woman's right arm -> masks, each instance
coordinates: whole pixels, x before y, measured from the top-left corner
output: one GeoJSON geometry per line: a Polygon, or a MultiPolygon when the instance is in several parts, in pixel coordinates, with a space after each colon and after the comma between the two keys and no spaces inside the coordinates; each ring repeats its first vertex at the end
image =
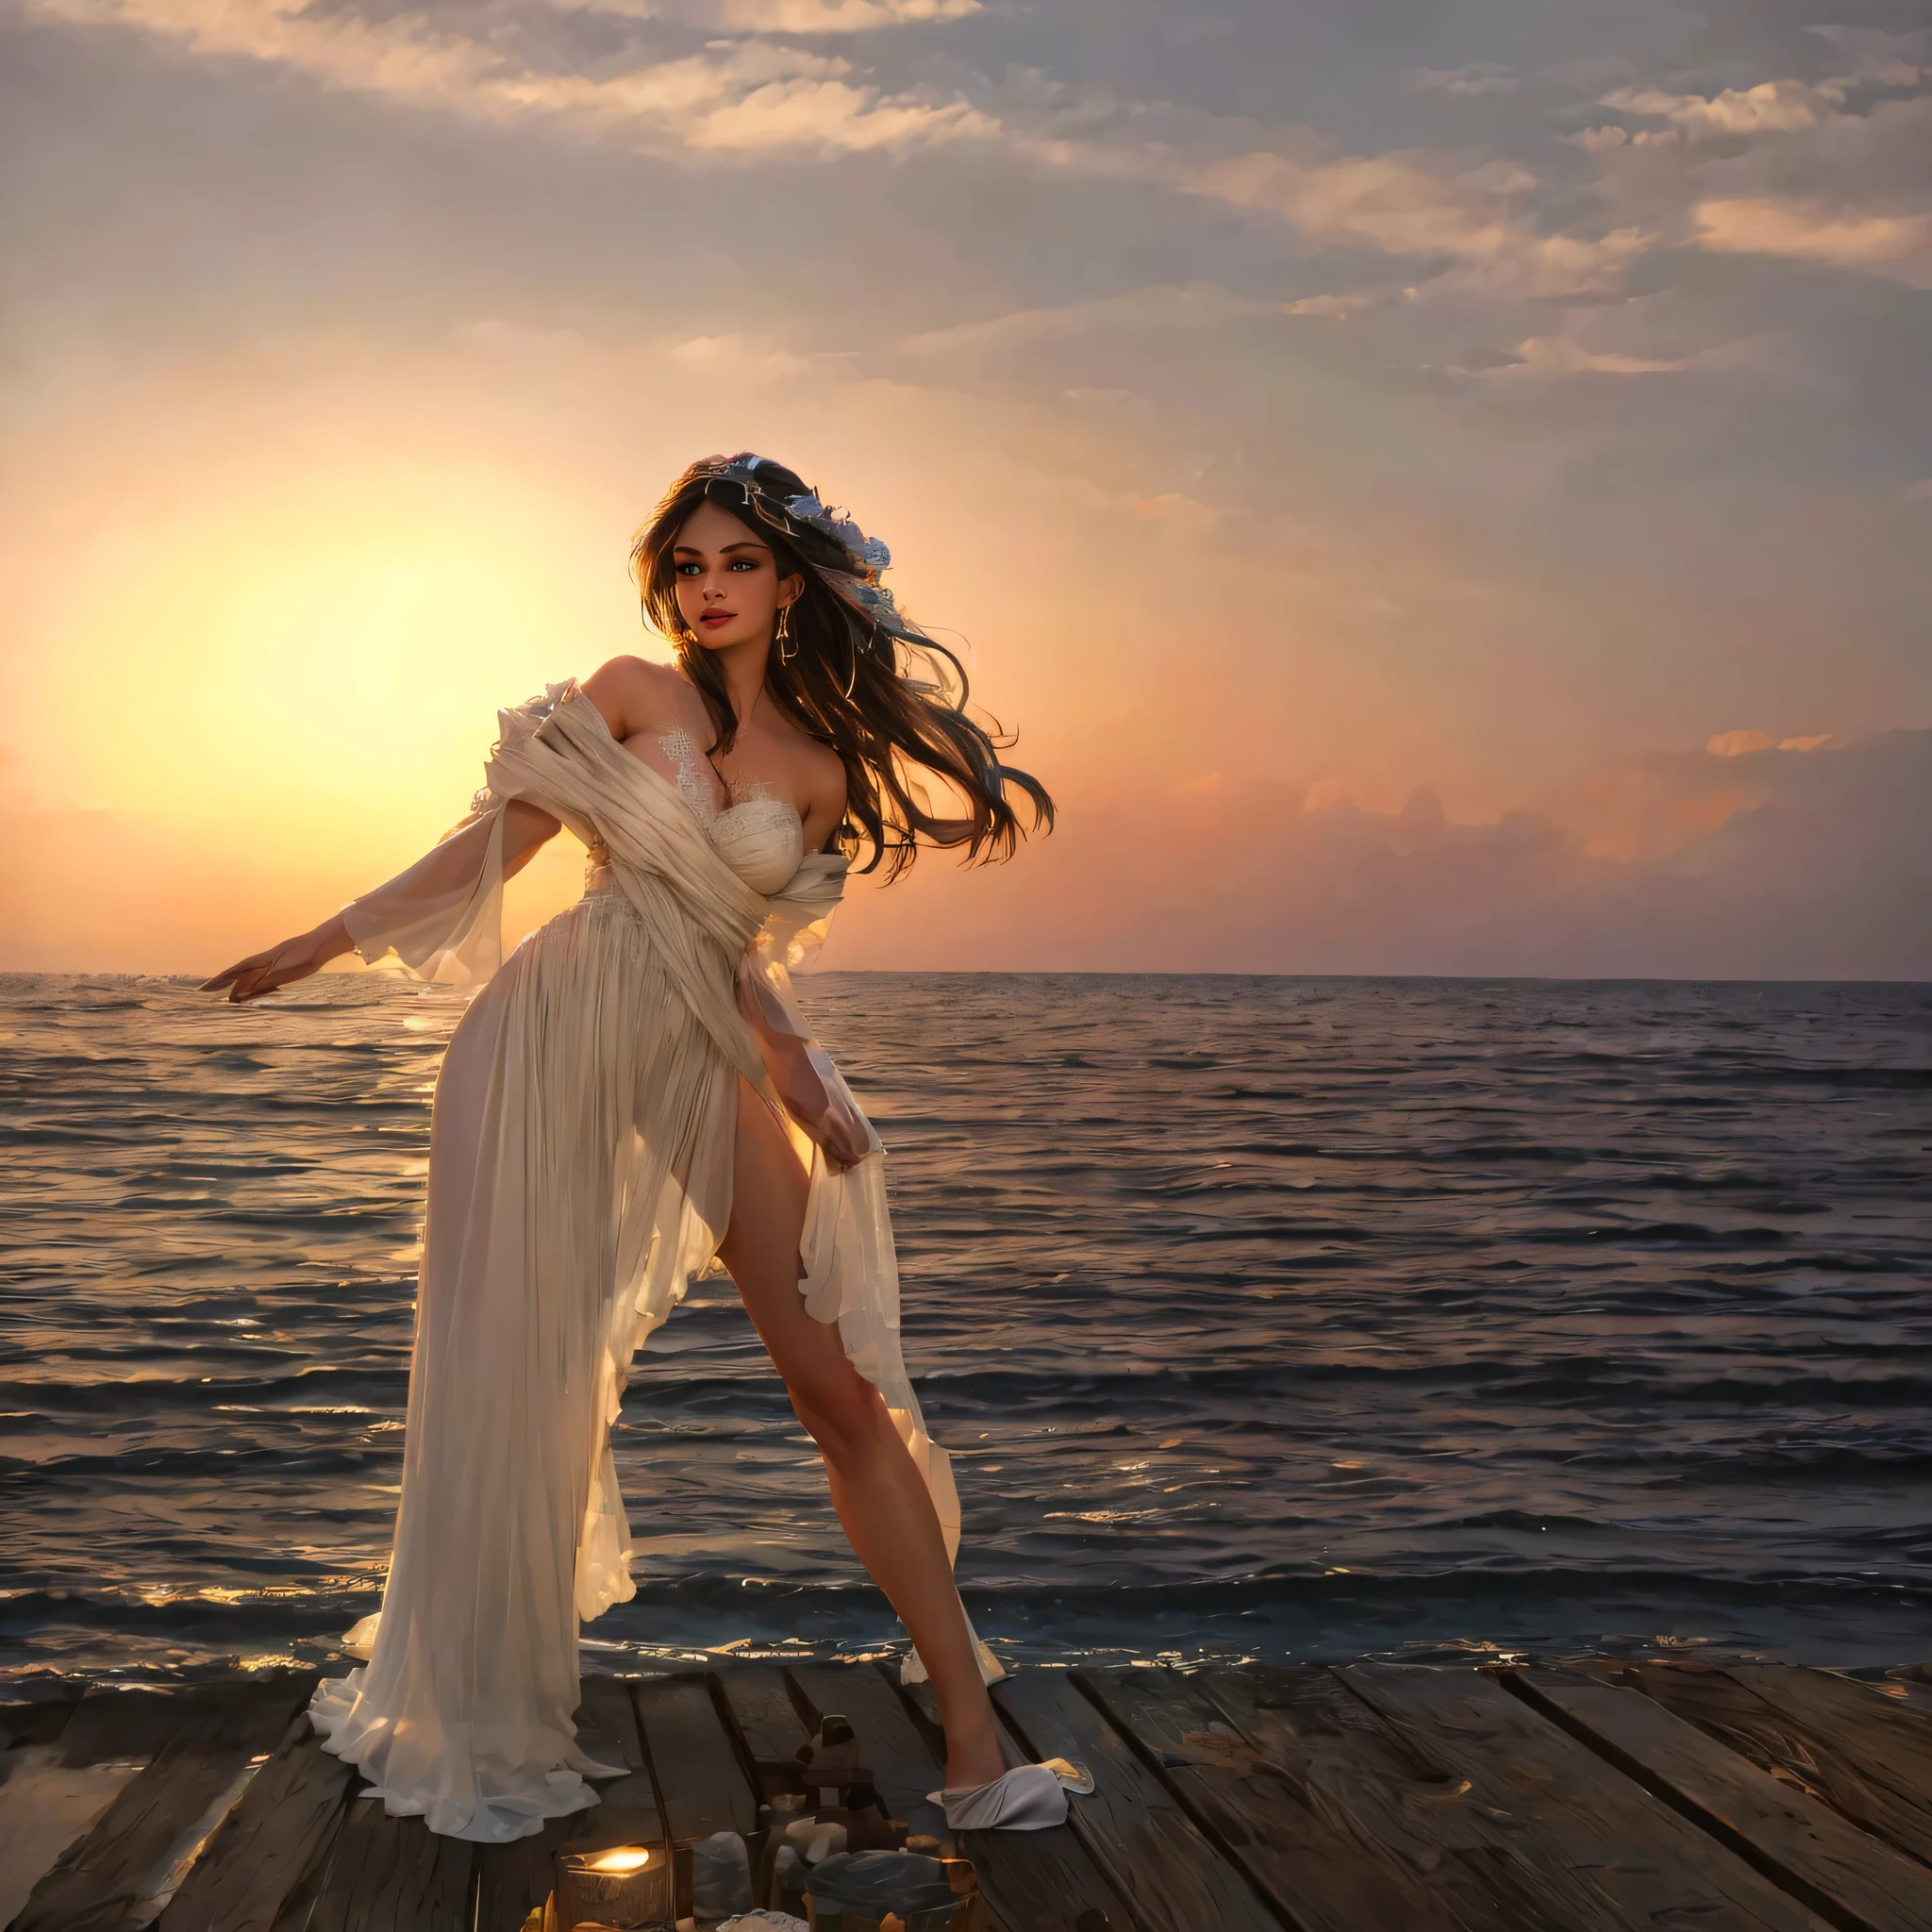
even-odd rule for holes
{"type": "MultiPolygon", "coordinates": [[[[491,812],[458,827],[407,872],[358,899],[309,931],[240,961],[203,983],[201,991],[225,991],[230,1001],[240,1003],[292,984],[353,950],[374,961],[393,944],[408,965],[416,966],[436,953],[461,924],[484,881],[497,815],[491,812]]],[[[503,807],[500,877],[512,876],[559,827],[558,819],[541,808],[520,798],[503,807]]]]}
{"type": "Polygon", "coordinates": [[[200,991],[225,991],[231,1004],[244,1002],[308,976],[354,947],[340,911],[319,926],[238,962],[201,984],[200,991]]]}

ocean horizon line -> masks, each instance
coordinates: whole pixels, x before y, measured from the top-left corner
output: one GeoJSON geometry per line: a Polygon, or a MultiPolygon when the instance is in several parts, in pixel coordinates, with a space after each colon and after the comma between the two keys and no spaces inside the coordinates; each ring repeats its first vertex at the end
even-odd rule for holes
{"type": "MultiPolygon", "coordinates": [[[[1168,968],[859,966],[804,968],[795,977],[806,982],[849,977],[1141,981],[1205,979],[1304,983],[1378,983],[1458,986],[1503,985],[1588,987],[1696,986],[1806,989],[1845,987],[1912,989],[1932,986],[1932,974],[1915,977],[1871,975],[1798,976],[1674,974],[1543,974],[1513,971],[1451,972],[1358,970],[1267,970],[1234,967],[1168,968]]],[[[135,981],[194,982],[205,976],[199,969],[58,967],[0,967],[0,980],[39,978],[87,981],[135,981]]],[[[378,980],[425,991],[437,990],[438,982],[415,982],[397,972],[370,968],[315,974],[316,980],[378,980]]]]}

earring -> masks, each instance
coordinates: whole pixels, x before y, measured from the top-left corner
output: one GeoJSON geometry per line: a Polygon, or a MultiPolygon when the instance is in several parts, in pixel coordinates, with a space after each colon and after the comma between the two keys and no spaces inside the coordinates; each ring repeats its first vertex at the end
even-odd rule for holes
{"type": "Polygon", "coordinates": [[[787,605],[779,609],[775,637],[778,643],[781,662],[791,662],[796,656],[796,645],[787,648],[790,641],[789,623],[791,607],[787,605]]]}

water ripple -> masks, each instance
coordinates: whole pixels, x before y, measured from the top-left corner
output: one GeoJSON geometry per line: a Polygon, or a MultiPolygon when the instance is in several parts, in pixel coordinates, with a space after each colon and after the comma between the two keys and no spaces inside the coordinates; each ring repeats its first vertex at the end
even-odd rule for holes
{"type": "MultiPolygon", "coordinates": [[[[977,1622],[1014,1656],[1162,1657],[1481,1654],[1693,1644],[1851,1664],[1920,1655],[1932,1591],[1932,988],[827,974],[808,987],[812,1016],[881,1125],[902,1239],[908,1355],[937,1434],[954,1448],[967,1521],[961,1576],[977,1622]]],[[[199,1674],[281,1657],[321,1658],[378,1591],[398,1476],[431,1082],[460,1001],[366,976],[315,981],[269,1005],[233,1009],[164,978],[1,977],[0,1474],[9,1522],[0,1670],[199,1674]]],[[[640,1546],[640,1595],[588,1629],[598,1657],[681,1657],[738,1638],[785,1654],[869,1655],[894,1628],[837,1534],[817,1461],[725,1281],[707,1278],[641,1363],[614,1441],[640,1546]]]]}

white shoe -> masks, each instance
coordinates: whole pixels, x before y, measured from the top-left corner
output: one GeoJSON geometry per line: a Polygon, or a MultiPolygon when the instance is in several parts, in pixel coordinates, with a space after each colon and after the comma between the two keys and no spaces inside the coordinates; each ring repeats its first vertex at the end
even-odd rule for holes
{"type": "Polygon", "coordinates": [[[950,1830],[1036,1830],[1053,1828],[1066,1822],[1069,1790],[1084,1795],[1095,1788],[1091,1775],[1060,1757],[1043,1763],[1018,1766],[991,1782],[975,1787],[949,1789],[928,1793],[928,1801],[941,1805],[950,1830]]]}

